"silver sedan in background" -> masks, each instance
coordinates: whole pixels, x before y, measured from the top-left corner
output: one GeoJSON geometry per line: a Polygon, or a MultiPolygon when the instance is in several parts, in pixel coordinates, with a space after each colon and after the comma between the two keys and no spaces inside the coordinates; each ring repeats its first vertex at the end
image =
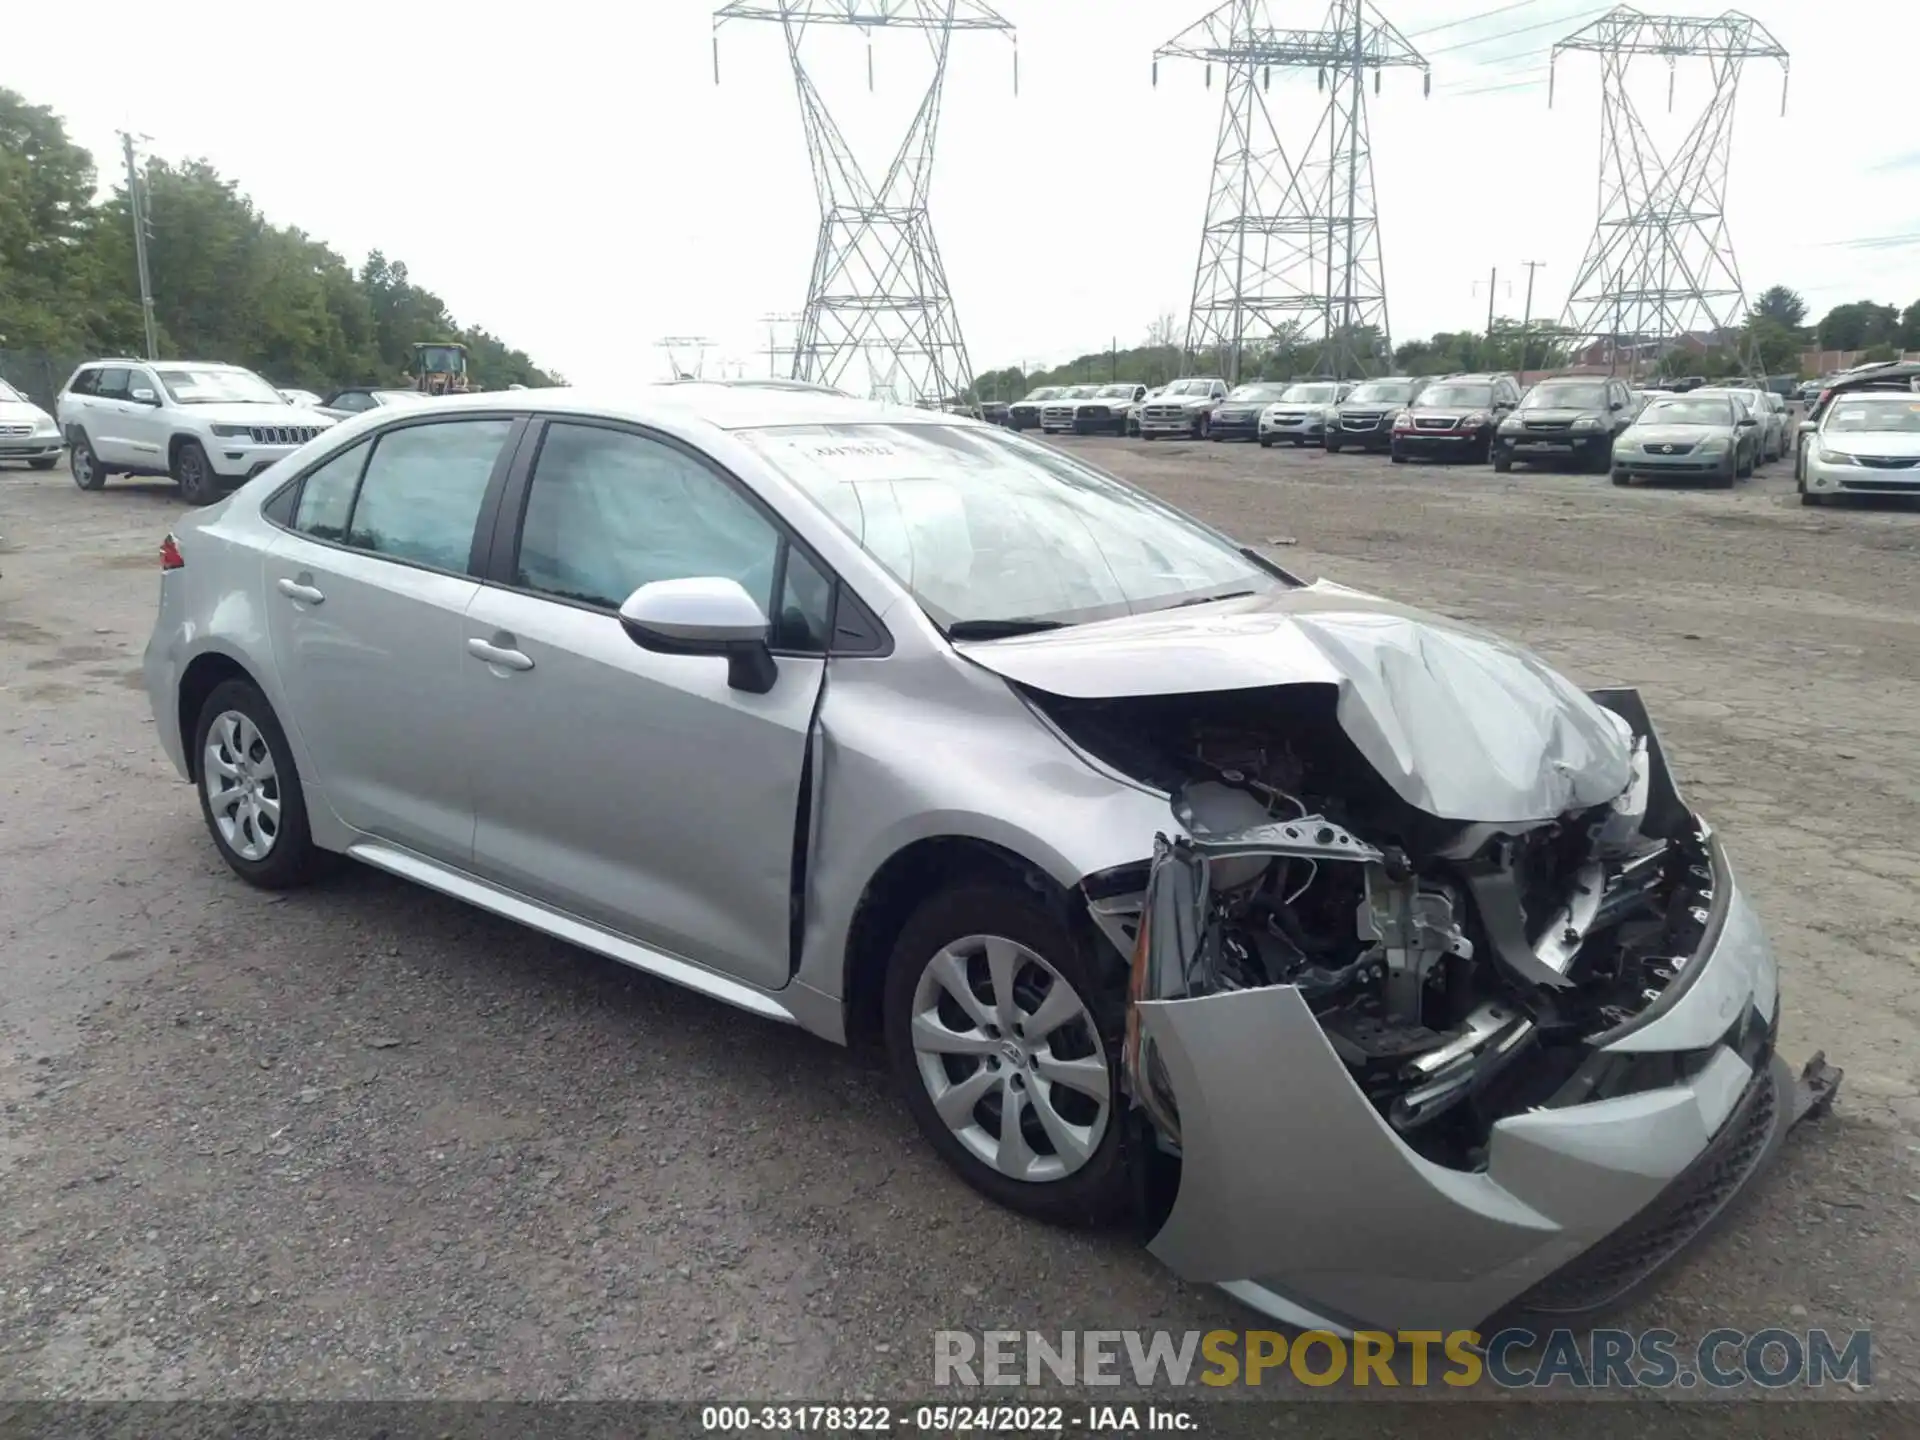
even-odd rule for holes
{"type": "Polygon", "coordinates": [[[1026,1215],[1076,1223],[1137,1210],[1162,1261],[1294,1325],[1459,1329],[1510,1306],[1567,1315],[1607,1304],[1665,1262],[1758,1172],[1794,1119],[1832,1094],[1830,1072],[1791,1076],[1773,1050],[1780,1014],[1774,958],[1717,833],[1684,802],[1636,692],[1584,692],[1524,649],[1467,626],[1326,582],[1310,583],[1076,457],[964,418],[744,383],[474,395],[352,419],[169,535],[145,673],[161,744],[196,795],[214,846],[248,884],[285,888],[348,856],[828,1041],[880,1037],[927,1142],[974,1187],[1026,1215]]]}
{"type": "Polygon", "coordinates": [[[1739,400],[1729,394],[1696,392],[1676,395],[1654,395],[1633,422],[1614,442],[1611,475],[1613,485],[1626,486],[1635,478],[1694,479],[1725,489],[1753,473],[1759,454],[1758,421],[1739,400]]]}
{"type": "Polygon", "coordinates": [[[1920,494],[1920,394],[1865,390],[1838,397],[1810,435],[1799,491],[1803,505],[1821,505],[1838,494],[1920,494]]]}

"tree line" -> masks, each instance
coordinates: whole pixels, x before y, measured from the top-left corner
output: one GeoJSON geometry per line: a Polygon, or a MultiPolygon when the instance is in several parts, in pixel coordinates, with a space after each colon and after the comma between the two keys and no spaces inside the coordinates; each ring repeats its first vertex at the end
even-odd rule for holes
{"type": "MultiPolygon", "coordinates": [[[[297,229],[270,223],[237,187],[204,161],[155,161],[144,165],[150,275],[160,354],[247,365],[277,384],[323,391],[346,384],[395,384],[407,373],[414,342],[454,339],[468,346],[471,375],[482,388],[558,383],[526,354],[477,326],[458,323],[438,296],[410,281],[406,265],[374,251],[357,270],[332,249],[297,229]]],[[[0,87],[0,353],[39,355],[48,366],[111,354],[145,353],[131,203],[123,185],[101,197],[94,157],[70,138],[55,112],[0,87]]]]}
{"type": "MultiPolygon", "coordinates": [[[[1920,300],[1903,308],[1864,300],[1837,305],[1810,326],[1806,301],[1789,287],[1776,285],[1760,293],[1738,330],[1706,348],[1678,347],[1661,356],[1654,368],[1659,374],[1726,378],[1745,372],[1749,352],[1766,375],[1799,375],[1802,354],[1809,350],[1860,352],[1860,360],[1895,360],[1905,351],[1920,351],[1920,300]]],[[[1544,327],[1496,317],[1491,331],[1443,332],[1394,347],[1390,357],[1377,329],[1356,328],[1348,351],[1373,357],[1373,372],[1421,376],[1474,371],[1531,371],[1567,367],[1574,359],[1566,344],[1544,327]]],[[[982,401],[1014,399],[1035,387],[1111,381],[1157,385],[1182,375],[1218,372],[1220,357],[1187,352],[1175,316],[1163,314],[1151,326],[1142,344],[1086,353],[1064,364],[1028,371],[1017,365],[988,371],[976,378],[975,396],[982,401]]],[[[1239,376],[1243,381],[1296,379],[1317,373],[1322,346],[1283,328],[1244,352],[1239,376]]]]}

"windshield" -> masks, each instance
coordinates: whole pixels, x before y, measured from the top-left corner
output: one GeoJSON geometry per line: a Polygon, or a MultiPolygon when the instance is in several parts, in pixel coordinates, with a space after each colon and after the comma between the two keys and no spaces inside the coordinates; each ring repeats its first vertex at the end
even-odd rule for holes
{"type": "Polygon", "coordinates": [[[1296,384],[1287,388],[1281,397],[1287,403],[1324,404],[1333,402],[1337,398],[1338,387],[1334,384],[1296,384]]]}
{"type": "Polygon", "coordinates": [[[418,355],[421,368],[429,373],[446,374],[456,374],[465,370],[465,355],[455,347],[429,346],[420,348],[418,355]]]}
{"type": "Polygon", "coordinates": [[[1109,397],[1131,398],[1136,387],[1131,384],[1110,384],[1100,388],[1097,392],[1098,397],[1109,397]]]}
{"type": "Polygon", "coordinates": [[[1060,387],[1051,386],[1039,388],[1031,392],[1024,398],[1028,401],[1044,401],[1056,398],[1061,392],[1060,387]]]}
{"type": "Polygon", "coordinates": [[[0,401],[27,403],[25,397],[7,382],[0,380],[0,401]]]}
{"type": "Polygon", "coordinates": [[[1730,427],[1735,421],[1733,402],[1726,397],[1664,396],[1655,398],[1642,413],[1640,420],[1649,425],[1703,426],[1730,427]]]}
{"type": "Polygon", "coordinates": [[[1232,390],[1226,398],[1231,401],[1242,402],[1278,400],[1281,396],[1284,388],[1274,384],[1255,384],[1242,385],[1232,390]]]}
{"type": "Polygon", "coordinates": [[[220,368],[160,368],[156,372],[160,381],[175,402],[182,405],[237,403],[282,405],[286,403],[276,390],[260,377],[247,370],[220,368]]]}
{"type": "Polygon", "coordinates": [[[1099,387],[1092,385],[1079,385],[1070,387],[1061,392],[1060,398],[1076,399],[1093,397],[1099,387]]]}
{"type": "Polygon", "coordinates": [[[1212,596],[1265,590],[1283,583],[1243,555],[1234,544],[1152,498],[1055,451],[991,430],[949,425],[875,423],[767,428],[734,433],[801,489],[907,589],[935,623],[949,629],[971,622],[978,630],[1040,628],[1159,609],[1212,596]]]}
{"type": "Polygon", "coordinates": [[[1591,411],[1607,409],[1609,403],[1607,387],[1602,384],[1567,383],[1537,385],[1522,398],[1519,408],[1523,410],[1562,409],[1591,411]]]}
{"type": "Polygon", "coordinates": [[[1910,397],[1890,396],[1857,396],[1842,398],[1830,411],[1822,430],[1828,432],[1888,432],[1920,435],[1920,405],[1910,397]]]}
{"type": "Polygon", "coordinates": [[[1492,403],[1492,390],[1490,384],[1436,384],[1421,394],[1419,404],[1424,407],[1467,406],[1485,407],[1492,403]]]}
{"type": "Polygon", "coordinates": [[[1415,390],[1414,382],[1394,381],[1382,381],[1360,384],[1348,395],[1349,403],[1406,403],[1411,400],[1415,390]]]}
{"type": "Polygon", "coordinates": [[[1214,382],[1208,379],[1186,379],[1175,381],[1169,384],[1162,393],[1168,396],[1191,395],[1205,395],[1209,393],[1214,382]]]}

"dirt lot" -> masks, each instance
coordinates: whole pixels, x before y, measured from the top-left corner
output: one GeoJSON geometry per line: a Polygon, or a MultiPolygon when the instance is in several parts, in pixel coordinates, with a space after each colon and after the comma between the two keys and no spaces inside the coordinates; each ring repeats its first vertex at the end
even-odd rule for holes
{"type": "MultiPolygon", "coordinates": [[[[1125,1236],[1059,1235],[993,1209],[948,1176],[918,1139],[875,1063],[752,1019],[367,871],[285,899],[251,892],[225,871],[152,737],[137,669],[156,589],[156,545],[181,503],[163,488],[118,482],[90,496],[58,474],[0,473],[0,1396],[812,1396],[925,1394],[936,1328],[1213,1328],[1257,1323],[1220,1294],[1178,1284],[1125,1236]]],[[[1920,512],[1896,507],[1801,510],[1781,466],[1731,493],[1621,492],[1589,477],[1471,472],[1248,447],[1082,440],[1077,447],[1299,569],[1426,603],[1526,639],[1581,681],[1644,686],[1690,793],[1725,830],[1782,955],[1789,1059],[1821,1047],[1849,1073],[1835,1116],[1795,1135],[1771,1184],[1623,1323],[1697,1334],[1716,1325],[1874,1327],[1878,1393],[1920,1390],[1920,1045],[1920,763],[1920,512]]]]}

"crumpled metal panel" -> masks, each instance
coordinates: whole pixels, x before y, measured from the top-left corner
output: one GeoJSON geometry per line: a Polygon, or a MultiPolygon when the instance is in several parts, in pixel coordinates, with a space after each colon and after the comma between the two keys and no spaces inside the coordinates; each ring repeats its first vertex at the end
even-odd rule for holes
{"type": "Polygon", "coordinates": [[[1631,780],[1631,738],[1593,699],[1525,648],[1480,630],[1324,581],[1311,586],[957,647],[967,658],[1019,684],[1074,699],[1220,691],[1300,684],[1336,686],[1338,721],[1363,756],[1406,803],[1440,819],[1501,824],[1535,823],[1613,799],[1631,780]]]}

